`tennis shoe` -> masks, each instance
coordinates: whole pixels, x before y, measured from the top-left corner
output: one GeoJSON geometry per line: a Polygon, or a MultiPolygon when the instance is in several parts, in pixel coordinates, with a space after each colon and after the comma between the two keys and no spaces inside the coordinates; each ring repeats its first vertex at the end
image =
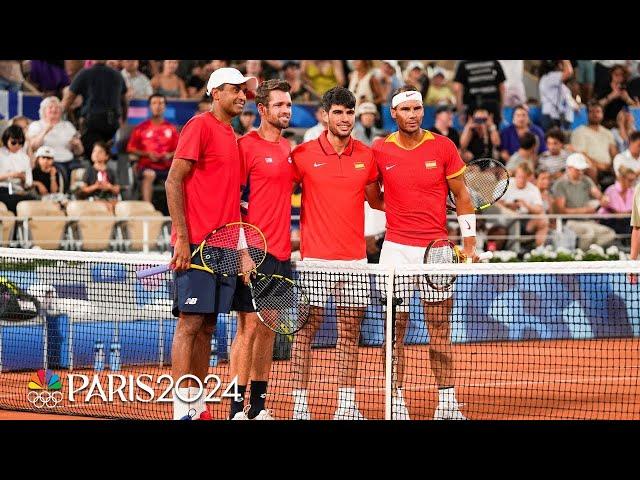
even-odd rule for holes
{"type": "Polygon", "coordinates": [[[275,420],[272,416],[270,411],[266,409],[262,409],[259,413],[253,420],[275,420]]]}
{"type": "Polygon", "coordinates": [[[250,408],[250,405],[246,405],[243,410],[244,411],[238,412],[237,412],[231,420],[250,420],[247,414],[250,408]]]}
{"type": "Polygon", "coordinates": [[[363,414],[357,409],[352,409],[338,408],[335,412],[333,420],[366,420],[363,414]]]}
{"type": "Polygon", "coordinates": [[[434,414],[434,420],[467,420],[460,410],[460,408],[464,404],[445,405],[447,404],[439,404],[434,414]]]}

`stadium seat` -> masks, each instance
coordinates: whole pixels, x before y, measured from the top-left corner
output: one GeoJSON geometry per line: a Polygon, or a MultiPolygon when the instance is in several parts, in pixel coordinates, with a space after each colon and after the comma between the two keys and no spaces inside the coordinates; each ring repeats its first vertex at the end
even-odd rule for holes
{"type": "MultiPolygon", "coordinates": [[[[0,226],[1,224],[0,233],[1,235],[0,240],[0,244],[4,247],[9,246],[12,240],[13,235],[13,231],[15,224],[15,220],[7,219],[0,219],[0,226]]],[[[0,217],[15,217],[15,215],[12,211],[8,210],[4,203],[0,202],[0,217]]]]}
{"type": "Polygon", "coordinates": [[[104,202],[100,202],[85,200],[72,200],[67,205],[67,215],[70,217],[80,217],[80,219],[71,223],[71,226],[75,243],[79,245],[81,250],[92,251],[108,250],[112,245],[113,229],[116,223],[116,219],[110,212],[108,207],[104,202]],[[93,220],[86,217],[113,217],[113,220],[93,220]]]}
{"type": "MultiPolygon", "coordinates": [[[[17,217],[26,217],[19,228],[18,233],[19,239],[23,247],[30,248],[34,246],[47,249],[58,249],[64,239],[64,233],[67,222],[66,215],[57,202],[44,201],[38,200],[25,200],[17,204],[17,217]],[[60,220],[33,220],[32,217],[60,217],[60,220]]],[[[66,240],[62,245],[66,245],[66,240]]]]}
{"type": "Polygon", "coordinates": [[[158,238],[161,232],[164,222],[162,213],[156,210],[151,203],[143,201],[121,201],[116,204],[115,213],[123,228],[125,239],[130,250],[139,251],[143,249],[144,245],[144,229],[142,220],[129,220],[130,217],[158,217],[158,220],[153,219],[148,222],[148,236],[150,249],[157,246],[158,238]]]}

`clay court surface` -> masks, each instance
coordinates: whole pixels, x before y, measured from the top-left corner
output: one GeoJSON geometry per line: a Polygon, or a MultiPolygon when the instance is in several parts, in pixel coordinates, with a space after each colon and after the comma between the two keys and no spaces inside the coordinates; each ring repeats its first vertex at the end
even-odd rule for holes
{"type": "MultiPolygon", "coordinates": [[[[639,377],[640,373],[640,339],[602,339],[481,343],[454,345],[458,401],[464,404],[462,411],[468,418],[480,420],[569,419],[640,419],[639,377]]],[[[67,398],[67,373],[94,375],[92,370],[71,372],[55,370],[62,377],[64,398],[56,407],[36,409],[27,399],[28,380],[33,372],[13,372],[0,374],[0,419],[70,419],[104,417],[118,418],[171,419],[171,403],[120,402],[116,396],[113,403],[104,404],[98,397],[86,404],[82,401],[70,402],[67,398]]],[[[437,403],[437,389],[430,370],[427,346],[406,346],[407,361],[404,394],[412,420],[431,419],[437,403]]],[[[360,409],[368,419],[384,419],[384,350],[379,347],[360,347],[357,398],[360,409]]],[[[332,348],[313,349],[313,367],[309,395],[310,410],[314,419],[331,419],[337,403],[337,377],[336,350],[332,348]]],[[[274,361],[269,389],[268,405],[276,419],[291,419],[293,385],[290,372],[291,361],[274,361]]],[[[145,366],[125,369],[117,373],[124,375],[150,374],[155,377],[170,372],[168,367],[145,366]]],[[[221,377],[222,385],[219,395],[229,381],[228,364],[223,363],[209,371],[221,377]]],[[[213,418],[225,419],[229,410],[226,402],[210,404],[213,418]]],[[[108,372],[101,372],[101,383],[106,386],[108,372]]],[[[158,396],[164,388],[156,388],[158,396]]]]}

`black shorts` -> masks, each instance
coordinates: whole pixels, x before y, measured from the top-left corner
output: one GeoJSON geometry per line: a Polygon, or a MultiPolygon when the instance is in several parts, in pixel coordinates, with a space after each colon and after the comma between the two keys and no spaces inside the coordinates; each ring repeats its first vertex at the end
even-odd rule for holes
{"type": "MultiPolygon", "coordinates": [[[[290,260],[279,260],[267,252],[265,259],[257,269],[258,272],[267,275],[271,275],[275,274],[292,279],[292,272],[290,260]]],[[[248,286],[239,278],[237,282],[233,301],[232,310],[240,312],[255,312],[251,298],[251,292],[248,286]]]]}
{"type": "Polygon", "coordinates": [[[137,179],[140,183],[141,182],[143,177],[143,172],[146,170],[151,170],[155,172],[156,176],[155,180],[154,181],[158,182],[167,180],[169,172],[169,170],[157,170],[149,168],[143,168],[143,169],[137,171],[137,179]]]}
{"type": "MultiPolygon", "coordinates": [[[[237,276],[226,277],[221,275],[213,275],[208,272],[195,269],[189,269],[181,272],[173,272],[174,280],[173,305],[172,312],[174,316],[178,317],[180,312],[206,314],[229,313],[232,303],[236,284],[241,282],[237,276]]],[[[191,259],[192,264],[202,265],[200,255],[197,255],[191,259]]],[[[192,253],[200,245],[191,244],[192,253]]]]}

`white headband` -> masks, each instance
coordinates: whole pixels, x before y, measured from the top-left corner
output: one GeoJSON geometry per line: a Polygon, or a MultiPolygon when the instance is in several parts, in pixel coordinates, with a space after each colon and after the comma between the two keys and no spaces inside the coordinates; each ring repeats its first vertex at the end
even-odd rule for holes
{"type": "Polygon", "coordinates": [[[422,96],[420,92],[416,91],[408,91],[404,92],[401,92],[397,94],[392,98],[391,107],[396,108],[399,104],[403,102],[412,100],[416,100],[422,103],[422,96]]]}

